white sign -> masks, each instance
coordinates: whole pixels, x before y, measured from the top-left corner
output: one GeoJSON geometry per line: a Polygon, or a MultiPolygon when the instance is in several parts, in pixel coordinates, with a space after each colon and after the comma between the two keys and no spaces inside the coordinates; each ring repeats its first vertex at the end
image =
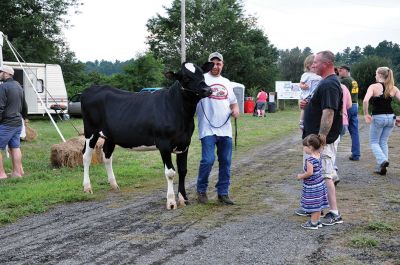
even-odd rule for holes
{"type": "Polygon", "coordinates": [[[293,83],[290,81],[276,81],[275,84],[275,90],[277,93],[278,100],[279,99],[300,99],[300,94],[301,90],[299,86],[299,83],[293,83]]]}

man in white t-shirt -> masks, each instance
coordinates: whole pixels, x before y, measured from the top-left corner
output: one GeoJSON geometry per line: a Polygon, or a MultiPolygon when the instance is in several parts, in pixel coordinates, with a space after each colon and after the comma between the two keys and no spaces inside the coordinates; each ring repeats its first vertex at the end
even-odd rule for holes
{"type": "Polygon", "coordinates": [[[219,202],[228,205],[234,204],[229,197],[229,190],[231,170],[232,150],[232,128],[230,120],[230,116],[237,118],[239,115],[239,109],[236,97],[231,83],[228,79],[220,76],[224,65],[223,56],[218,52],[210,53],[209,61],[214,63],[214,66],[210,72],[204,74],[206,83],[211,87],[212,93],[209,97],[201,99],[197,106],[198,128],[199,136],[202,146],[202,157],[200,162],[197,185],[198,202],[204,204],[208,202],[207,192],[209,176],[215,159],[215,146],[217,149],[219,165],[218,181],[216,185],[219,202]]]}

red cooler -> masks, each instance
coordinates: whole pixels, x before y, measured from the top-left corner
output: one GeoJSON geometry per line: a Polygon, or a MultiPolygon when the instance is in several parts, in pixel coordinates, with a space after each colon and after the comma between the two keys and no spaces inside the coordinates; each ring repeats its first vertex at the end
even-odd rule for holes
{"type": "Polygon", "coordinates": [[[244,113],[253,113],[254,111],[255,103],[253,97],[247,97],[245,98],[244,107],[244,113]]]}

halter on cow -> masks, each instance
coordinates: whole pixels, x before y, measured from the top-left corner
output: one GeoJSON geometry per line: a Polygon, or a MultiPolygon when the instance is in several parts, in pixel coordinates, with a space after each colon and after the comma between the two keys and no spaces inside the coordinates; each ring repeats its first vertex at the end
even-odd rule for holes
{"type": "Polygon", "coordinates": [[[167,209],[177,209],[173,184],[173,180],[176,173],[171,158],[171,153],[176,153],[176,160],[179,178],[178,192],[179,204],[185,205],[188,200],[185,188],[185,177],[187,173],[187,163],[188,149],[194,129],[194,118],[196,106],[200,99],[211,95],[211,90],[204,81],[203,74],[211,70],[213,63],[205,63],[201,68],[191,63],[183,63],[180,70],[176,73],[170,72],[166,73],[167,78],[177,80],[171,87],[150,93],[135,93],[117,89],[109,86],[92,86],[83,92],[81,98],[84,133],[86,140],[83,151],[84,177],[83,181],[84,191],[92,193],[89,172],[92,154],[96,143],[99,137],[104,138],[103,157],[110,185],[114,190],[119,190],[112,167],[112,154],[116,145],[126,148],[148,147],[155,146],[160,152],[163,162],[168,185],[167,198],[167,209]]]}

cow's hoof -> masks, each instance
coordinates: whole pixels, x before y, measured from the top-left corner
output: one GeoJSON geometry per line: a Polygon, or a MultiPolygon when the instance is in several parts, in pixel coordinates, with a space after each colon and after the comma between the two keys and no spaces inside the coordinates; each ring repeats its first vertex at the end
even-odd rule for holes
{"type": "Polygon", "coordinates": [[[181,194],[182,193],[178,193],[178,200],[177,204],[179,208],[186,206],[186,202],[187,202],[181,194]]]}
{"type": "Polygon", "coordinates": [[[110,182],[110,184],[113,190],[116,191],[120,191],[120,189],[117,183],[114,181],[115,182],[110,182]]]}
{"type": "Polygon", "coordinates": [[[84,187],[84,192],[87,193],[93,194],[93,192],[91,186],[87,186],[89,187],[84,187]]]}
{"type": "Polygon", "coordinates": [[[167,201],[166,207],[168,210],[172,210],[177,209],[177,203],[174,201],[167,201]]]}

